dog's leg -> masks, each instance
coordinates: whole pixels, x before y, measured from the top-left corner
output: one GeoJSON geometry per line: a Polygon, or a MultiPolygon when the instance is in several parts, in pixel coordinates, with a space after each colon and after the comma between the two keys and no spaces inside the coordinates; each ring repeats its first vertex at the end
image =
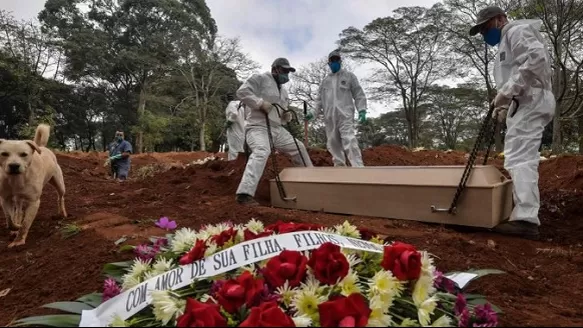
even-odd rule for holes
{"type": "Polygon", "coordinates": [[[15,217],[17,213],[16,208],[16,203],[9,199],[0,200],[0,205],[2,206],[3,210],[6,220],[7,229],[11,231],[11,234],[15,234],[15,232],[21,227],[20,222],[21,222],[20,218],[15,217]]]}
{"type": "Polygon", "coordinates": [[[56,188],[58,195],[58,214],[63,216],[65,219],[67,216],[67,211],[66,213],[64,194],[65,196],[65,186],[63,176],[60,167],[57,167],[57,173],[51,178],[50,183],[56,188]]]}
{"type": "Polygon", "coordinates": [[[21,228],[19,230],[14,241],[8,245],[8,249],[17,246],[24,245],[30,228],[37,215],[40,204],[40,199],[33,202],[26,204],[28,205],[23,211],[24,217],[21,228]]]}

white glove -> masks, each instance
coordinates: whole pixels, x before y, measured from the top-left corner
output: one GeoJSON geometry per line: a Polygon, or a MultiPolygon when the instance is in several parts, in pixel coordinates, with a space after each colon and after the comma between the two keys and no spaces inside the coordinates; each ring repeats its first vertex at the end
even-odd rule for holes
{"type": "Polygon", "coordinates": [[[500,124],[501,123],[505,122],[507,116],[508,110],[508,106],[504,106],[500,107],[496,107],[494,110],[492,114],[492,118],[497,120],[500,124]]]}
{"type": "Polygon", "coordinates": [[[282,121],[286,123],[292,122],[290,121],[294,118],[293,117],[291,112],[285,112],[282,116],[282,121]]]}
{"type": "Polygon", "coordinates": [[[504,95],[501,93],[497,93],[497,94],[492,103],[493,104],[495,108],[502,107],[508,108],[512,100],[512,98],[509,98],[504,95]]]}
{"type": "Polygon", "coordinates": [[[104,167],[106,167],[110,165],[110,160],[108,157],[104,164],[104,167]]]}
{"type": "Polygon", "coordinates": [[[260,107],[260,111],[261,110],[267,114],[271,111],[272,107],[272,104],[264,100],[261,105],[260,107]]]}

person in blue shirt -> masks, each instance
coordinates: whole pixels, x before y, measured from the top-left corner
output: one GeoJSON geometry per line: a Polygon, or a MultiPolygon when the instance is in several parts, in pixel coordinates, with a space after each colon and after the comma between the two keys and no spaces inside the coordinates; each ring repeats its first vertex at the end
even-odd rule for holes
{"type": "Polygon", "coordinates": [[[116,140],[109,145],[109,156],[106,162],[106,165],[111,165],[111,171],[114,177],[122,181],[127,179],[129,172],[131,162],[130,155],[133,151],[132,146],[127,140],[124,140],[124,132],[120,131],[116,131],[115,139],[116,140]]]}

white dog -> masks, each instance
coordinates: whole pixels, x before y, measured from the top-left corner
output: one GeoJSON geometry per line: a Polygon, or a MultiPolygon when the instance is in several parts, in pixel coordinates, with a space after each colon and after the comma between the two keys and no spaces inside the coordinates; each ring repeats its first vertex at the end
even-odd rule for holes
{"type": "Polygon", "coordinates": [[[8,228],[11,234],[16,236],[13,242],[7,246],[10,248],[24,245],[30,228],[37,214],[43,189],[48,181],[56,188],[58,195],[58,211],[63,217],[67,216],[64,199],[65,187],[62,171],[53,152],[46,147],[49,138],[50,128],[47,124],[40,124],[36,130],[34,141],[28,140],[8,140],[0,139],[0,202],[5,214],[8,228]]]}

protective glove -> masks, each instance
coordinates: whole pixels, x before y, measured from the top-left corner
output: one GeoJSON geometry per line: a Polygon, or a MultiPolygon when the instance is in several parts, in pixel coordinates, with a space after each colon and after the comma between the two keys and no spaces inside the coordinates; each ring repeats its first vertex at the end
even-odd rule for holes
{"type": "Polygon", "coordinates": [[[121,159],[122,157],[122,155],[120,154],[119,154],[109,157],[108,161],[109,160],[111,162],[115,160],[121,159]]]}
{"type": "Polygon", "coordinates": [[[282,115],[282,120],[286,123],[288,123],[292,121],[293,117],[291,112],[288,111],[286,112],[282,115]]]}
{"type": "Polygon", "coordinates": [[[358,120],[360,124],[361,122],[361,124],[366,122],[366,110],[360,110],[359,113],[358,120]]]}
{"type": "Polygon", "coordinates": [[[492,118],[497,120],[500,124],[501,123],[505,122],[508,111],[508,106],[502,106],[500,107],[496,107],[494,110],[492,114],[492,118]]]}
{"type": "Polygon", "coordinates": [[[306,121],[310,121],[314,118],[314,114],[310,111],[309,110],[305,116],[304,120],[306,121]]]}
{"type": "Polygon", "coordinates": [[[508,108],[512,100],[512,98],[509,98],[504,95],[501,93],[497,93],[497,94],[492,103],[495,108],[502,107],[508,108]]]}
{"type": "Polygon", "coordinates": [[[268,115],[272,108],[272,104],[264,100],[261,106],[260,105],[260,109],[268,115]]]}

